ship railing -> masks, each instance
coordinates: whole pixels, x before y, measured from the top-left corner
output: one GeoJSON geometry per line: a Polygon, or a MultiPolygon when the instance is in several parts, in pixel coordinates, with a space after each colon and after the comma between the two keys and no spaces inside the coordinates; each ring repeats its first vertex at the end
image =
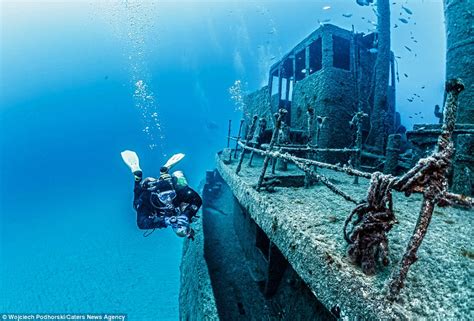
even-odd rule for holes
{"type": "Polygon", "coordinates": [[[279,131],[286,112],[282,108],[277,115],[274,130],[270,143],[264,148],[260,148],[250,143],[248,138],[246,143],[237,138],[237,146],[243,148],[236,171],[238,175],[246,150],[264,157],[263,166],[255,188],[258,192],[264,185],[264,180],[270,158],[274,163],[278,159],[295,164],[300,169],[326,186],[334,193],[355,204],[355,208],[346,219],[344,226],[344,236],[352,251],[348,251],[349,256],[362,267],[363,271],[369,273],[364,268],[369,263],[374,263],[377,255],[383,255],[382,259],[387,259],[388,251],[388,239],[386,234],[397,221],[393,212],[392,191],[403,192],[407,197],[414,193],[421,193],[423,197],[418,219],[415,229],[404,254],[397,268],[393,270],[387,291],[387,299],[392,301],[398,298],[400,290],[403,288],[409,268],[417,259],[416,253],[426,234],[435,206],[456,206],[470,209],[474,208],[474,198],[449,192],[447,175],[452,161],[454,151],[452,135],[455,125],[459,93],[463,90],[464,86],[460,80],[454,79],[446,83],[447,98],[445,103],[443,125],[436,148],[430,156],[420,159],[414,167],[401,176],[386,175],[380,172],[368,173],[346,165],[342,166],[295,156],[284,150],[276,144],[279,131]],[[343,173],[352,176],[370,179],[366,200],[361,201],[343,191],[322,174],[316,172],[314,168],[321,168],[343,173]],[[352,230],[347,234],[346,229],[350,222],[353,226],[352,230]],[[356,216],[355,222],[351,221],[356,216]]]}

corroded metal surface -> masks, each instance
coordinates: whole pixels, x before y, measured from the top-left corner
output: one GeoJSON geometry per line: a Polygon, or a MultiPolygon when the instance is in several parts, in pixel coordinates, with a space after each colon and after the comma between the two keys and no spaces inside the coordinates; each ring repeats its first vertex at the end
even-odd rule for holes
{"type": "MultiPolygon", "coordinates": [[[[255,168],[244,167],[239,175],[235,174],[236,164],[224,165],[218,158],[217,167],[224,180],[228,183],[239,202],[278,247],[296,271],[309,286],[316,297],[329,309],[339,305],[343,315],[350,318],[361,317],[368,319],[410,319],[431,318],[458,319],[467,318],[473,307],[463,299],[473,294],[473,287],[464,281],[470,278],[469,270],[474,268],[473,260],[468,256],[471,250],[470,226],[474,223],[473,216],[463,210],[455,208],[439,208],[434,211],[434,217],[418,254],[424,258],[411,267],[407,280],[409,286],[401,292],[399,303],[386,300],[386,285],[391,271],[397,267],[396,262],[403,254],[417,220],[416,210],[422,203],[421,194],[415,194],[409,198],[399,193],[394,193],[393,209],[400,223],[394,226],[388,237],[390,248],[388,267],[382,269],[378,266],[376,276],[367,276],[346,257],[345,243],[341,232],[346,214],[351,211],[353,204],[341,198],[335,198],[333,193],[324,186],[316,185],[308,189],[296,188],[277,188],[274,193],[257,192],[254,187],[262,162],[261,158],[255,160],[255,168]]],[[[353,185],[351,178],[344,174],[321,169],[317,172],[329,177],[332,183],[360,199],[364,197],[369,181],[362,177],[360,185],[353,185]]],[[[292,175],[302,172],[291,163],[285,175],[292,175]]]]}

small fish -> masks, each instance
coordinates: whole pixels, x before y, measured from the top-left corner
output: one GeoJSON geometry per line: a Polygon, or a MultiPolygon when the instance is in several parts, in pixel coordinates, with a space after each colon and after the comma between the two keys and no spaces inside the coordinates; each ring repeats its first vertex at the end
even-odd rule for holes
{"type": "Polygon", "coordinates": [[[321,9],[326,10],[327,10],[331,8],[331,6],[325,6],[321,9]]]}
{"type": "Polygon", "coordinates": [[[332,20],[330,19],[325,19],[320,21],[318,18],[318,21],[320,24],[329,22],[332,20]]]}
{"type": "Polygon", "coordinates": [[[409,98],[407,99],[409,102],[413,102],[413,98],[409,98]]]}
{"type": "Polygon", "coordinates": [[[276,56],[273,56],[269,59],[271,60],[275,60],[276,58],[276,56]]]}
{"type": "Polygon", "coordinates": [[[368,49],[368,52],[372,54],[376,54],[378,51],[378,49],[376,48],[372,48],[368,49]]]}
{"type": "Polygon", "coordinates": [[[399,27],[398,26],[396,23],[394,26],[394,29],[399,27]]]}
{"type": "Polygon", "coordinates": [[[413,43],[418,43],[418,41],[416,40],[412,40],[415,42],[413,43]]]}
{"type": "Polygon", "coordinates": [[[409,23],[408,22],[408,20],[404,18],[399,18],[398,20],[405,24],[409,23]]]}
{"type": "Polygon", "coordinates": [[[402,5],[402,7],[401,7],[406,13],[410,15],[414,13],[408,8],[402,5]]]}
{"type": "Polygon", "coordinates": [[[409,118],[414,118],[411,116],[409,116],[409,118]]]}
{"type": "Polygon", "coordinates": [[[407,46],[403,46],[410,52],[412,52],[412,49],[407,46]]]}
{"type": "Polygon", "coordinates": [[[306,69],[302,69],[301,72],[302,73],[304,74],[308,71],[306,69]]]}
{"type": "Polygon", "coordinates": [[[407,79],[408,77],[408,76],[405,72],[404,75],[407,79]]]}
{"type": "Polygon", "coordinates": [[[350,13],[346,14],[342,14],[342,16],[348,18],[352,17],[352,14],[350,13]]]}
{"type": "Polygon", "coordinates": [[[421,88],[421,89],[425,89],[425,88],[424,84],[421,88]]]}

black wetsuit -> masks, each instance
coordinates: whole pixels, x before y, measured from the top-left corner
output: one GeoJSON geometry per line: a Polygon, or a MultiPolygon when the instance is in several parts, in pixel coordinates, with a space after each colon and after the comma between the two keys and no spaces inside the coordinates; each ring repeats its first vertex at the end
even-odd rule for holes
{"type": "MultiPolygon", "coordinates": [[[[144,181],[135,181],[133,206],[137,213],[137,228],[144,229],[164,228],[168,226],[165,222],[165,217],[176,216],[176,212],[169,210],[163,210],[156,207],[157,201],[152,202],[152,191],[147,189],[147,180],[144,181]]],[[[176,197],[173,201],[174,207],[179,209],[185,202],[185,206],[179,215],[185,215],[189,221],[195,216],[202,204],[202,200],[198,193],[192,189],[188,185],[180,186],[177,182],[176,177],[171,177],[171,180],[164,181],[160,180],[155,182],[159,189],[174,189],[176,193],[176,197]]]]}

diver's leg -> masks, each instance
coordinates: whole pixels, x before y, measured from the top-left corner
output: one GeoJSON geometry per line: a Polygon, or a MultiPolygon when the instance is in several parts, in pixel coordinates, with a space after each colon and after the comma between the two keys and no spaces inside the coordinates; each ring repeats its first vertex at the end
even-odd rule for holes
{"type": "Polygon", "coordinates": [[[134,183],[134,194],[133,207],[137,210],[139,206],[140,202],[140,197],[142,193],[144,190],[141,183],[142,178],[142,174],[141,169],[138,173],[137,171],[133,173],[135,178],[134,183]]]}

